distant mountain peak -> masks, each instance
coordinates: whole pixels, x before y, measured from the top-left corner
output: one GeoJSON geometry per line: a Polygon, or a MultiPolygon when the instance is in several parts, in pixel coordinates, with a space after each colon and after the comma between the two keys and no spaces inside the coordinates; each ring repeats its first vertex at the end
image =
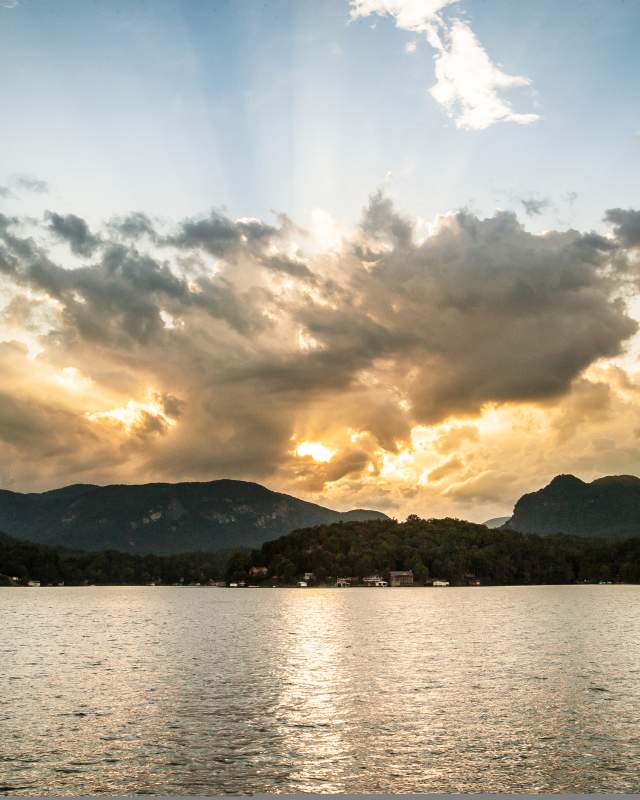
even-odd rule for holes
{"type": "Polygon", "coordinates": [[[580,479],[572,474],[569,473],[565,474],[560,474],[555,476],[550,482],[548,486],[581,485],[586,485],[585,482],[580,479]]]}
{"type": "Polygon", "coordinates": [[[555,476],[545,488],[523,495],[516,503],[509,527],[521,532],[542,534],[563,533],[580,536],[611,538],[622,538],[640,535],[640,478],[630,475],[619,475],[605,476],[588,483],[571,474],[555,476]]]}

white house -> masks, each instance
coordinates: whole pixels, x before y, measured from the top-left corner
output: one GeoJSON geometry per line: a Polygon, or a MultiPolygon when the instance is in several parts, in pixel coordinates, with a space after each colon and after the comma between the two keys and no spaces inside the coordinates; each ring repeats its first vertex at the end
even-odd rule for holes
{"type": "Polygon", "coordinates": [[[363,578],[363,582],[365,586],[374,587],[388,587],[388,582],[384,581],[379,575],[374,575],[363,578]]]}

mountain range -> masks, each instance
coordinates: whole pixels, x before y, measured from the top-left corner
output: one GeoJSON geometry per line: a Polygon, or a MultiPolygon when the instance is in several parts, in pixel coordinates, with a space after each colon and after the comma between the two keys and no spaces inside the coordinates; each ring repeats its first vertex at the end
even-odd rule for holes
{"type": "Polygon", "coordinates": [[[112,549],[133,553],[171,554],[258,546],[295,529],[336,522],[387,519],[386,515],[377,511],[358,509],[340,512],[267,489],[259,484],[233,480],[218,480],[210,482],[176,483],[157,483],[142,485],[114,485],[102,486],[79,484],[41,493],[22,493],[0,490],[0,529],[14,537],[44,544],[93,551],[112,549]]]}
{"type": "MultiPolygon", "coordinates": [[[[207,552],[258,547],[293,530],[334,523],[388,519],[382,512],[360,509],[340,512],[267,489],[259,484],[227,479],[207,482],[99,486],[87,484],[78,484],[40,493],[22,493],[0,490],[0,529],[13,537],[37,543],[88,551],[112,549],[137,554],[151,553],[165,555],[197,551],[207,552]]],[[[512,516],[486,520],[485,526],[492,529],[507,528],[523,533],[546,534],[562,533],[585,537],[615,539],[640,536],[640,479],[633,476],[607,476],[587,483],[572,475],[557,475],[545,488],[524,495],[516,502],[512,516]]]]}
{"type": "Polygon", "coordinates": [[[640,478],[628,475],[606,476],[587,483],[572,475],[558,475],[543,489],[522,496],[515,505],[513,515],[503,526],[520,532],[542,534],[562,533],[585,537],[605,538],[609,539],[640,536],[640,478]]]}

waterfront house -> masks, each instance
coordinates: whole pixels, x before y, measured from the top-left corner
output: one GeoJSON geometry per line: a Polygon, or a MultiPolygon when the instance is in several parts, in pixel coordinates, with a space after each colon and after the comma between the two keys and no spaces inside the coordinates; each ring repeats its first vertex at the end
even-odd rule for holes
{"type": "Polygon", "coordinates": [[[350,588],[352,579],[347,577],[338,577],[335,586],[338,588],[350,588]]]}
{"type": "Polygon", "coordinates": [[[261,566],[254,566],[249,569],[249,575],[252,577],[265,577],[268,571],[267,567],[261,566]]]}
{"type": "Polygon", "coordinates": [[[374,587],[388,587],[388,582],[384,581],[379,575],[374,575],[363,578],[363,582],[365,586],[374,587]]]}
{"type": "Polygon", "coordinates": [[[406,571],[390,571],[389,575],[390,579],[389,583],[391,587],[408,586],[413,586],[414,577],[411,569],[406,571]]]}
{"type": "Polygon", "coordinates": [[[314,573],[312,572],[305,572],[303,578],[303,580],[307,582],[311,581],[315,579],[314,573]]]}

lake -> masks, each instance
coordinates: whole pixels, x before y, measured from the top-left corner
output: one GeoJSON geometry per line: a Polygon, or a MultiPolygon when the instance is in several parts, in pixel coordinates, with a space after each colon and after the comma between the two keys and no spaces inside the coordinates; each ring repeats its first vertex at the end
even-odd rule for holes
{"type": "Polygon", "coordinates": [[[353,589],[229,589],[144,587],[0,588],[0,791],[10,794],[188,794],[283,792],[640,791],[640,586],[548,586],[544,587],[353,589]]]}

